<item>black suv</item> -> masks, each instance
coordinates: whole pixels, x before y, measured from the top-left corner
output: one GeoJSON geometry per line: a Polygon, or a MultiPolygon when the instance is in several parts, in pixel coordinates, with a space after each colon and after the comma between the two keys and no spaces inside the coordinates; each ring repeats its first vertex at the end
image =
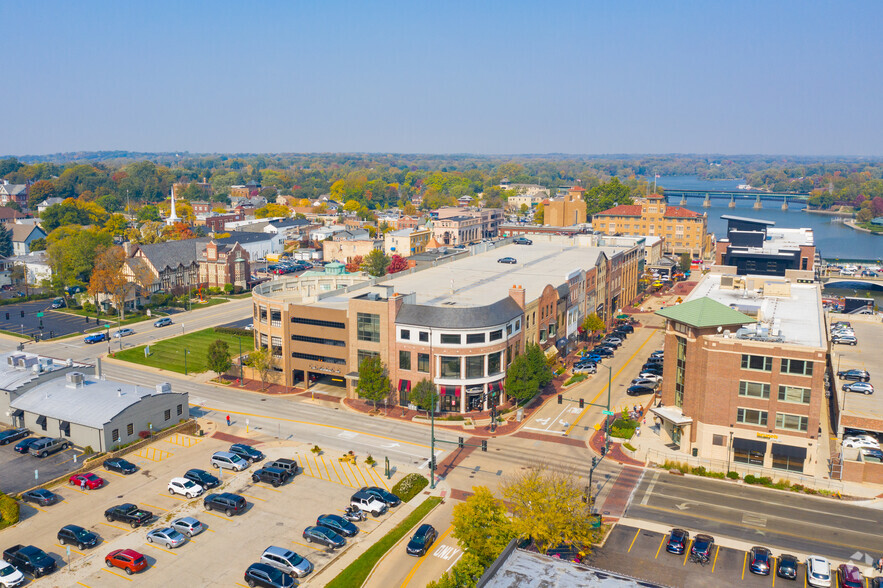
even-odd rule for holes
{"type": "Polygon", "coordinates": [[[61,545],[65,545],[69,544],[76,545],[78,549],[82,550],[88,547],[92,547],[96,546],[99,540],[98,535],[79,526],[75,525],[66,525],[60,529],[57,535],[57,539],[61,545]]]}
{"type": "Polygon", "coordinates": [[[204,507],[209,511],[215,510],[224,511],[229,517],[242,512],[246,509],[247,505],[245,498],[232,493],[218,493],[208,494],[204,499],[204,507]]]}
{"type": "Polygon", "coordinates": [[[284,458],[279,458],[265,465],[265,467],[271,467],[280,469],[290,474],[291,478],[297,474],[298,466],[297,462],[295,460],[284,458]]]}
{"type": "Polygon", "coordinates": [[[209,489],[217,487],[220,485],[220,480],[215,476],[201,469],[190,469],[185,473],[183,477],[201,486],[205,489],[209,489]]]}
{"type": "Polygon", "coordinates": [[[277,487],[287,482],[290,477],[290,473],[278,468],[268,466],[257,470],[252,473],[252,479],[254,483],[261,482],[270,483],[272,486],[277,487]]]}
{"type": "Polygon", "coordinates": [[[240,444],[239,443],[231,445],[229,452],[238,456],[247,461],[256,462],[263,460],[265,456],[263,453],[246,444],[240,444]]]}
{"type": "Polygon", "coordinates": [[[846,380],[853,380],[857,381],[870,382],[870,376],[868,372],[864,370],[854,369],[843,371],[837,372],[838,378],[846,380]]]}

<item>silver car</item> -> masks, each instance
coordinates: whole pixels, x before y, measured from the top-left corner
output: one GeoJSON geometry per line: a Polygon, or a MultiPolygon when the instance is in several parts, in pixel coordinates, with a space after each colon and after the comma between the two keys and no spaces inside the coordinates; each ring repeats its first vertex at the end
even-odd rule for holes
{"type": "Polygon", "coordinates": [[[284,548],[273,546],[269,546],[263,553],[261,557],[260,562],[271,566],[299,578],[305,576],[310,573],[313,569],[311,562],[305,558],[290,550],[284,548]]]}
{"type": "Polygon", "coordinates": [[[184,517],[173,520],[171,524],[172,528],[180,533],[189,537],[192,537],[204,531],[206,528],[200,521],[192,517],[184,517]]]}
{"type": "Polygon", "coordinates": [[[188,540],[185,536],[170,526],[169,528],[157,529],[148,532],[146,539],[149,543],[157,543],[165,546],[170,549],[178,547],[184,544],[188,540]]]}

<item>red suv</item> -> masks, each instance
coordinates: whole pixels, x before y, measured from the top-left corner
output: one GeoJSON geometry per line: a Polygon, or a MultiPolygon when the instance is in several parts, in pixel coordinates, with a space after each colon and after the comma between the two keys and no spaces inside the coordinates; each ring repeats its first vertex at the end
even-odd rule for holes
{"type": "Polygon", "coordinates": [[[838,568],[838,588],[864,588],[864,580],[862,575],[857,566],[846,564],[841,564],[838,568]]]}
{"type": "Polygon", "coordinates": [[[147,565],[145,557],[138,552],[131,549],[112,550],[106,557],[105,562],[109,568],[117,567],[123,569],[129,575],[146,569],[147,565]]]}

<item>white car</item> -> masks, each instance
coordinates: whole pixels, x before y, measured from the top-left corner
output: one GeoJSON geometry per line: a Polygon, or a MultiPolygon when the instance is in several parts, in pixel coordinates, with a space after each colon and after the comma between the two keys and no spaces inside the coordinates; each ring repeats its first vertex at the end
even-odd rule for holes
{"type": "Polygon", "coordinates": [[[195,498],[203,493],[203,487],[188,479],[182,477],[178,477],[171,480],[168,485],[168,490],[170,494],[179,494],[189,498],[195,498]]]}
{"type": "Polygon", "coordinates": [[[818,588],[830,588],[831,584],[831,569],[830,564],[825,558],[818,556],[808,556],[806,562],[807,573],[806,576],[809,585],[818,588]]]}
{"type": "Polygon", "coordinates": [[[119,338],[135,334],[134,330],[130,328],[122,328],[114,333],[113,338],[119,338]]]}
{"type": "Polygon", "coordinates": [[[644,379],[650,380],[656,382],[662,382],[662,376],[651,372],[643,372],[639,374],[639,378],[644,379]]]}
{"type": "Polygon", "coordinates": [[[879,450],[880,446],[878,442],[865,439],[845,438],[842,443],[843,448],[875,448],[879,450]]]}
{"type": "Polygon", "coordinates": [[[4,561],[0,561],[0,584],[5,588],[11,588],[20,584],[26,579],[23,573],[13,566],[4,561]]]}
{"type": "Polygon", "coordinates": [[[657,384],[657,380],[652,379],[648,378],[643,378],[639,377],[633,379],[630,384],[630,386],[644,386],[648,387],[655,388],[657,384]]]}

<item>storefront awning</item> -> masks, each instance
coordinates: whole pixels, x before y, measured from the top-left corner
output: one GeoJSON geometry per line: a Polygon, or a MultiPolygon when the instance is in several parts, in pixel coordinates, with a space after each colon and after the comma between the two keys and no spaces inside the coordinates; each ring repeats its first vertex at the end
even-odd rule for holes
{"type": "Polygon", "coordinates": [[[41,415],[37,417],[36,423],[41,426],[42,426],[46,424],[46,416],[41,415]]]}
{"type": "Polygon", "coordinates": [[[765,454],[767,443],[763,441],[738,438],[733,438],[733,448],[736,450],[740,450],[765,454]]]}
{"type": "Polygon", "coordinates": [[[61,432],[63,432],[68,436],[70,436],[70,423],[66,421],[61,421],[59,427],[61,432]]]}
{"type": "Polygon", "coordinates": [[[399,379],[399,386],[398,388],[399,392],[410,392],[411,386],[411,382],[408,380],[401,379],[400,381],[399,379]]]}
{"type": "Polygon", "coordinates": [[[688,425],[692,423],[692,418],[685,416],[680,409],[674,407],[664,406],[656,406],[658,407],[651,408],[650,411],[666,421],[678,426],[688,425]]]}
{"type": "Polygon", "coordinates": [[[805,447],[798,447],[772,443],[772,454],[776,456],[786,457],[801,460],[805,460],[807,451],[805,447]]]}
{"type": "Polygon", "coordinates": [[[460,386],[440,386],[440,394],[444,396],[449,396],[447,395],[456,396],[460,395],[460,386]]]}
{"type": "Polygon", "coordinates": [[[25,412],[21,409],[15,409],[11,414],[12,417],[23,417],[25,412]]]}

